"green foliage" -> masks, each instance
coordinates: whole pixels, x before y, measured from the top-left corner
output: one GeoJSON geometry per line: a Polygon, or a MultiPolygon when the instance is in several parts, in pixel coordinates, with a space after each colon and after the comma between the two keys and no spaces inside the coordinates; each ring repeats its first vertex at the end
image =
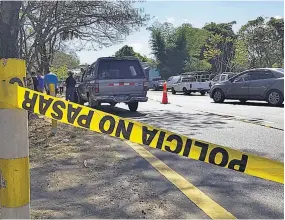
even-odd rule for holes
{"type": "Polygon", "coordinates": [[[51,65],[56,68],[59,68],[65,65],[66,65],[68,69],[71,69],[78,68],[80,64],[80,61],[77,55],[75,54],[67,53],[60,51],[55,52],[55,53],[53,61],[51,65]]]}
{"type": "Polygon", "coordinates": [[[64,66],[56,67],[52,66],[50,67],[50,71],[56,74],[57,74],[58,78],[61,80],[65,79],[67,76],[67,74],[68,70],[67,65],[62,65],[64,66]]]}
{"type": "Polygon", "coordinates": [[[241,71],[245,70],[249,68],[248,55],[247,47],[246,46],[245,42],[239,39],[234,42],[235,48],[235,54],[234,58],[232,62],[235,70],[237,71],[241,71]]]}
{"type": "Polygon", "coordinates": [[[66,78],[67,76],[68,69],[74,69],[79,67],[80,63],[79,59],[76,54],[67,53],[60,51],[56,51],[55,54],[52,64],[50,68],[50,71],[57,74],[58,78],[61,79],[61,80],[66,78]]]}
{"type": "Polygon", "coordinates": [[[217,24],[213,22],[204,26],[203,29],[209,32],[209,34],[203,49],[203,58],[210,62],[212,66],[211,71],[219,73],[227,71],[232,71],[233,65],[232,61],[234,57],[234,42],[237,37],[233,30],[232,26],[236,23],[235,21],[228,23],[223,23],[217,24]]]}
{"type": "Polygon", "coordinates": [[[153,60],[134,51],[133,48],[127,45],[124,46],[115,53],[115,57],[119,57],[130,56],[136,57],[141,60],[140,61],[144,62],[148,62],[154,64],[154,61],[153,60]]]}
{"type": "Polygon", "coordinates": [[[216,23],[212,22],[205,25],[202,29],[198,28],[194,28],[191,24],[183,24],[176,28],[171,23],[156,23],[147,29],[151,32],[150,45],[156,60],[158,69],[162,77],[166,78],[170,76],[178,74],[182,72],[195,71],[209,71],[216,73],[235,71],[241,71],[249,68],[268,67],[284,67],[284,19],[278,19],[274,18],[266,19],[262,17],[258,17],[257,19],[253,20],[242,26],[237,35],[233,30],[233,25],[237,23],[234,21],[227,23],[216,23]]]}
{"type": "Polygon", "coordinates": [[[248,52],[248,58],[250,67],[272,67],[274,63],[279,66],[283,66],[284,64],[284,19],[279,19],[271,18],[269,21],[262,17],[258,17],[258,18],[254,20],[248,21],[248,23],[242,26],[238,34],[239,34],[240,39],[244,42],[248,52]]]}

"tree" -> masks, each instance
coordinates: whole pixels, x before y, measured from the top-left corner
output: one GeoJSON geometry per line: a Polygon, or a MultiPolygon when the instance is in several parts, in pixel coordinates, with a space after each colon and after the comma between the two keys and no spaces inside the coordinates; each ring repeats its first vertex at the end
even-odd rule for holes
{"type": "Polygon", "coordinates": [[[115,53],[115,57],[119,57],[130,56],[136,57],[142,62],[146,62],[153,63],[153,60],[143,55],[141,55],[141,54],[134,51],[133,47],[131,47],[127,45],[124,46],[115,53]]]}
{"type": "Polygon", "coordinates": [[[152,26],[147,29],[151,31],[151,36],[150,43],[153,53],[157,61],[158,65],[158,69],[160,73],[163,78],[167,78],[175,74],[181,73],[184,71],[186,63],[189,59],[189,56],[187,48],[187,36],[186,32],[183,28],[181,29],[175,29],[172,24],[166,23],[160,24],[162,23],[156,23],[152,26]]]}
{"type": "Polygon", "coordinates": [[[80,63],[80,61],[77,55],[78,54],[65,53],[67,52],[60,51],[56,51],[54,54],[54,58],[51,64],[53,67],[58,68],[64,66],[65,64],[67,68],[70,69],[74,69],[79,67],[80,63]]]}
{"type": "MultiPolygon", "coordinates": [[[[1,187],[1,218],[8,219],[12,219],[21,218],[26,219],[30,218],[29,213],[29,206],[30,190],[29,181],[29,165],[28,167],[29,156],[28,125],[27,120],[28,113],[24,110],[9,108],[2,104],[2,108],[0,110],[0,139],[2,140],[1,145],[0,157],[1,169],[1,181],[6,183],[5,188],[1,187]],[[15,203],[15,198],[21,198],[21,200],[15,203]],[[9,204],[17,204],[14,207],[9,204]],[[8,181],[5,181],[5,177],[6,179],[9,177],[8,181]]],[[[0,58],[8,59],[7,63],[1,61],[1,75],[5,69],[11,72],[6,72],[5,76],[0,75],[1,81],[4,79],[7,81],[13,77],[17,76],[22,78],[25,74],[25,69],[21,60],[13,60],[8,58],[19,58],[19,52],[17,43],[19,30],[19,13],[22,2],[18,1],[1,1],[0,6],[0,58]]]]}
{"type": "Polygon", "coordinates": [[[244,41],[240,39],[237,39],[234,43],[235,53],[234,58],[232,61],[232,66],[234,70],[240,72],[245,70],[249,68],[248,55],[248,53],[246,45],[244,41]]]}
{"type": "Polygon", "coordinates": [[[17,41],[18,37],[19,29],[19,17],[18,19],[19,11],[21,6],[21,2],[10,3],[6,2],[1,2],[1,12],[0,17],[1,15],[0,26],[0,40],[1,44],[0,53],[1,58],[17,58],[19,57],[19,53],[17,41]]]}
{"type": "Polygon", "coordinates": [[[108,46],[115,43],[120,42],[131,32],[144,25],[150,17],[142,12],[144,11],[133,8],[131,3],[126,1],[57,1],[53,2],[35,1],[29,1],[24,3],[21,15],[21,19],[22,25],[20,42],[19,43],[22,49],[23,57],[30,63],[36,62],[36,66],[42,71],[47,72],[48,68],[54,57],[54,52],[59,50],[64,46],[64,42],[72,42],[78,49],[87,48],[94,48],[108,46]]]}
{"type": "Polygon", "coordinates": [[[153,29],[151,33],[151,37],[150,41],[151,47],[153,52],[152,52],[155,57],[157,61],[157,68],[160,72],[161,76],[168,75],[167,62],[166,48],[166,44],[165,39],[161,30],[157,29],[153,29]]]}
{"type": "Polygon", "coordinates": [[[284,19],[277,19],[273,18],[269,19],[269,20],[263,17],[259,17],[254,20],[248,21],[248,23],[242,26],[238,33],[239,37],[244,43],[248,53],[249,66],[253,68],[256,67],[272,67],[273,65],[278,66],[283,66],[284,64],[283,57],[284,59],[284,19]]]}
{"type": "Polygon", "coordinates": [[[211,63],[212,67],[212,71],[219,73],[226,71],[230,71],[232,70],[231,66],[234,55],[234,42],[237,37],[232,28],[232,26],[237,23],[234,21],[227,23],[223,23],[217,24],[212,22],[206,25],[202,28],[210,33],[210,34],[202,50],[203,57],[211,63]]]}
{"type": "Polygon", "coordinates": [[[124,46],[115,53],[116,58],[117,57],[132,56],[136,56],[136,54],[133,49],[132,47],[126,45],[124,46]]]}
{"type": "Polygon", "coordinates": [[[188,55],[188,59],[186,62],[184,69],[186,72],[197,71],[205,71],[211,69],[211,65],[206,59],[205,61],[201,55],[201,51],[203,46],[204,46],[205,42],[209,36],[209,32],[205,30],[199,28],[195,28],[190,24],[181,24],[183,25],[177,29],[179,29],[180,28],[184,30],[186,34],[187,44],[188,55]]]}

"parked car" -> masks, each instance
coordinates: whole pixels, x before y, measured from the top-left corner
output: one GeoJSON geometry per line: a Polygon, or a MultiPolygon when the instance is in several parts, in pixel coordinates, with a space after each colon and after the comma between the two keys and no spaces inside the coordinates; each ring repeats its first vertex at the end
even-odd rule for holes
{"type": "Polygon", "coordinates": [[[108,103],[114,107],[117,103],[126,103],[131,111],[136,111],[138,107],[139,102],[148,102],[147,93],[148,87],[147,79],[139,60],[135,58],[126,57],[128,58],[104,57],[105,58],[100,58],[89,67],[85,72],[82,78],[82,81],[77,88],[77,102],[81,104],[88,102],[90,107],[95,107],[103,103],[108,103]]]}
{"type": "Polygon", "coordinates": [[[182,92],[186,95],[188,95],[192,93],[198,92],[202,95],[205,95],[210,89],[209,85],[209,81],[207,81],[201,82],[200,80],[198,81],[196,77],[191,75],[181,75],[177,82],[173,83],[172,86],[172,94],[176,94],[178,92],[182,92]]]}
{"type": "Polygon", "coordinates": [[[242,101],[240,102],[245,102],[248,100],[254,100],[267,101],[270,105],[275,106],[281,105],[284,100],[284,72],[276,69],[270,68],[260,68],[256,69],[247,70],[241,73],[226,81],[217,84],[212,87],[210,91],[210,96],[214,101],[218,103],[222,103],[226,99],[234,99],[242,101]]]}
{"type": "Polygon", "coordinates": [[[167,89],[171,89],[173,84],[177,82],[179,80],[180,76],[172,76],[169,78],[168,79],[166,83],[167,85],[167,89]]]}
{"type": "Polygon", "coordinates": [[[211,87],[216,84],[221,82],[226,81],[235,76],[236,75],[238,74],[231,72],[224,72],[224,73],[216,75],[210,82],[210,87],[211,87]]]}
{"type": "Polygon", "coordinates": [[[149,80],[149,89],[153,89],[156,90],[154,91],[163,90],[164,83],[165,81],[160,78],[162,77],[155,77],[157,78],[153,78],[149,80]]]}

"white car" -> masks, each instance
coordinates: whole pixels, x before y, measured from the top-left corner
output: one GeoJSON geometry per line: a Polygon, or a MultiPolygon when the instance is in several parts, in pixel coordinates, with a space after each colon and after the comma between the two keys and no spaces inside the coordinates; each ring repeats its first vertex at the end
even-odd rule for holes
{"type": "Polygon", "coordinates": [[[166,83],[167,85],[167,89],[171,89],[173,84],[177,82],[179,80],[180,76],[173,76],[169,78],[168,79],[166,83]]]}
{"type": "Polygon", "coordinates": [[[210,82],[211,83],[210,86],[211,87],[218,83],[226,81],[235,76],[237,74],[230,72],[224,72],[224,73],[216,75],[210,82]]]}
{"type": "Polygon", "coordinates": [[[177,82],[172,84],[171,91],[172,89],[172,94],[176,94],[178,92],[182,92],[186,95],[197,92],[200,92],[201,95],[205,95],[207,91],[208,93],[210,89],[209,81],[201,82],[199,80],[198,82],[196,77],[191,75],[181,75],[177,82]]]}

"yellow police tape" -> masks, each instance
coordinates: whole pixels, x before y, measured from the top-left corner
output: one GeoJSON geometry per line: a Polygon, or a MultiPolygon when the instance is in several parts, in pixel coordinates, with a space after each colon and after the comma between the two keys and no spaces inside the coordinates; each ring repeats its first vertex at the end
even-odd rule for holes
{"type": "Polygon", "coordinates": [[[128,119],[121,118],[117,116],[74,103],[70,102],[22,87],[2,82],[0,85],[0,101],[15,107],[27,110],[39,114],[44,115],[49,118],[54,119],[73,126],[88,129],[97,132],[106,134],[136,143],[145,145],[192,159],[201,161],[237,171],[253,176],[284,184],[284,163],[246,153],[245,153],[222,146],[188,137],[128,119]]]}
{"type": "Polygon", "coordinates": [[[0,101],[16,107],[30,111],[77,127],[84,128],[97,132],[106,134],[136,143],[146,145],[182,156],[238,171],[249,175],[284,184],[284,164],[280,162],[231,149],[227,147],[217,145],[207,142],[191,138],[145,124],[126,119],[107,113],[74,103],[70,102],[22,87],[8,84],[3,82],[0,86],[0,101]],[[7,91],[4,93],[10,95],[4,96],[2,91],[7,91]]]}

